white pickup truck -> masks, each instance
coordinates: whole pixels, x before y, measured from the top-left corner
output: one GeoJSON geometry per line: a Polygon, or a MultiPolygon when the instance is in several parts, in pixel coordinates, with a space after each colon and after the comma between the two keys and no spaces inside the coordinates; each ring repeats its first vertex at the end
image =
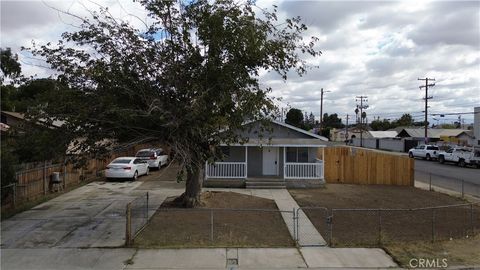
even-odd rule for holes
{"type": "Polygon", "coordinates": [[[460,167],[464,167],[468,165],[477,166],[475,167],[480,168],[480,151],[467,148],[454,147],[456,148],[451,148],[445,151],[441,151],[438,155],[438,159],[440,163],[451,162],[458,164],[460,167]]]}
{"type": "Polygon", "coordinates": [[[426,145],[422,144],[410,149],[408,153],[410,158],[419,157],[419,158],[423,158],[427,160],[437,159],[439,150],[439,147],[435,145],[426,145]]]}

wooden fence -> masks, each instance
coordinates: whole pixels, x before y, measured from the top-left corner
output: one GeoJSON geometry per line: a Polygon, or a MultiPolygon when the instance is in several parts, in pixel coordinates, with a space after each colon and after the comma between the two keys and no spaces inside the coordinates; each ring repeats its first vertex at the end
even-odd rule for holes
{"type": "Polygon", "coordinates": [[[88,160],[84,167],[77,168],[72,164],[53,164],[50,162],[44,162],[42,166],[16,172],[16,182],[2,188],[5,194],[2,198],[2,210],[14,208],[18,205],[30,201],[35,200],[54,192],[51,179],[53,172],[59,172],[61,180],[61,189],[65,190],[69,188],[77,186],[84,182],[89,182],[103,176],[103,172],[106,166],[114,159],[121,156],[134,156],[139,149],[150,147],[145,145],[137,145],[121,151],[113,152],[107,159],[94,159],[88,160]]]}
{"type": "MultiPolygon", "coordinates": [[[[374,184],[383,185],[414,186],[414,160],[404,155],[350,147],[327,147],[325,150],[325,156],[324,161],[325,167],[325,179],[327,183],[364,184],[370,185],[374,184]]],[[[321,150],[317,154],[321,159],[321,150]]]]}

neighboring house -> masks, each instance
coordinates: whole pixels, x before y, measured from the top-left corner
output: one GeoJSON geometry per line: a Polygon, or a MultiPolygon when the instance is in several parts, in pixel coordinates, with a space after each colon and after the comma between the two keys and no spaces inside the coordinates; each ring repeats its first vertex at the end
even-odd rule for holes
{"type": "MultiPolygon", "coordinates": [[[[346,139],[350,140],[351,139],[356,138],[360,138],[360,129],[356,127],[351,127],[347,129],[349,130],[348,131],[344,129],[332,129],[330,132],[330,137],[332,141],[341,142],[345,142],[346,139]],[[347,137],[348,134],[348,139],[347,137]]],[[[363,132],[363,137],[369,131],[365,130],[363,132]]]]}
{"type": "MultiPolygon", "coordinates": [[[[469,130],[457,129],[433,129],[429,128],[428,130],[427,128],[427,136],[429,140],[429,142],[436,142],[441,140],[441,137],[455,137],[459,136],[462,132],[466,132],[469,130]]],[[[423,141],[424,139],[424,129],[422,128],[405,128],[398,132],[397,138],[398,137],[407,138],[412,138],[416,140],[423,141]]]]}
{"type": "Polygon", "coordinates": [[[251,122],[244,125],[245,129],[237,131],[240,136],[249,140],[243,144],[221,145],[225,158],[221,161],[212,164],[206,163],[204,186],[227,187],[245,187],[249,188],[294,186],[298,187],[319,186],[324,183],[324,160],[317,158],[325,156],[323,150],[328,144],[328,139],[284,123],[275,121],[271,121],[270,131],[260,131],[263,129],[260,122],[251,122]]]}
{"type": "MultiPolygon", "coordinates": [[[[18,130],[22,130],[28,122],[28,121],[23,113],[16,112],[2,111],[1,112],[1,123],[2,123],[18,130]]],[[[64,121],[54,120],[51,125],[52,128],[56,128],[61,127],[64,123],[64,121]]],[[[44,119],[39,119],[37,123],[40,124],[46,120],[44,119]]]]}
{"type": "Polygon", "coordinates": [[[23,128],[26,122],[22,113],[3,111],[1,111],[1,123],[9,127],[6,128],[9,129],[10,127],[23,128]]]}

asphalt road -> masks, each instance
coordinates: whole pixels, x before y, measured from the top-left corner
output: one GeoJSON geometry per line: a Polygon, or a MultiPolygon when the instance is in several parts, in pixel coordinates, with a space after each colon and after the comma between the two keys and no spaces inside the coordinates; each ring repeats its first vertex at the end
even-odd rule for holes
{"type": "Polygon", "coordinates": [[[436,161],[428,161],[417,159],[415,161],[415,180],[426,183],[429,183],[431,178],[432,185],[453,190],[458,192],[462,192],[462,184],[463,186],[463,191],[468,194],[480,197],[480,169],[469,167],[462,168],[457,166],[456,164],[441,164],[436,161]]]}

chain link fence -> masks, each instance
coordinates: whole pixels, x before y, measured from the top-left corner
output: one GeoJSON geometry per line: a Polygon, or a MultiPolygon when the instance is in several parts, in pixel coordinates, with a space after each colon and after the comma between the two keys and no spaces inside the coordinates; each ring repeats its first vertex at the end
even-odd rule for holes
{"type": "Polygon", "coordinates": [[[472,237],[480,231],[480,204],[462,204],[445,206],[410,209],[334,209],[328,210],[322,207],[310,207],[300,208],[306,215],[299,215],[297,225],[297,235],[296,239],[301,246],[308,244],[313,235],[305,232],[301,227],[309,222],[304,219],[309,219],[318,231],[325,239],[330,246],[379,246],[386,243],[393,242],[430,241],[457,239],[472,237]]]}
{"type": "Polygon", "coordinates": [[[418,170],[418,168],[415,172],[415,180],[422,182],[428,185],[430,190],[434,190],[437,186],[438,187],[450,190],[456,192],[463,197],[466,194],[471,196],[480,197],[480,184],[473,183],[460,178],[449,177],[434,172],[418,170]]]}
{"type": "Polygon", "coordinates": [[[132,237],[126,245],[146,246],[150,247],[161,246],[167,247],[196,246],[200,247],[211,246],[246,246],[255,247],[278,246],[294,246],[295,242],[291,237],[294,233],[295,226],[294,211],[282,211],[274,209],[239,209],[217,208],[159,208],[154,215],[148,222],[149,226],[138,233],[132,228],[131,233],[132,237]]]}
{"type": "Polygon", "coordinates": [[[148,215],[149,205],[149,194],[148,192],[143,195],[136,198],[134,200],[127,204],[126,209],[126,245],[129,246],[133,243],[133,240],[147,224],[149,219],[149,213],[148,215]]]}

